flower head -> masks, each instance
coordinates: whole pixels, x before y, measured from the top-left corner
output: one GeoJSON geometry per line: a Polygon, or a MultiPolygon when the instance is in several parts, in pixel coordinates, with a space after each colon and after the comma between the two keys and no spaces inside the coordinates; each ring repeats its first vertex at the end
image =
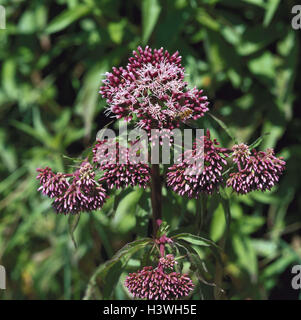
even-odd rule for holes
{"type": "Polygon", "coordinates": [[[72,174],[66,174],[60,173],[54,174],[51,169],[47,167],[44,169],[36,169],[40,173],[37,177],[42,185],[38,190],[42,190],[43,193],[54,199],[53,206],[57,212],[66,214],[70,213],[75,214],[84,211],[89,211],[101,208],[107,196],[106,191],[101,184],[95,181],[95,175],[92,166],[89,162],[84,161],[76,171],[72,174]]]}
{"type": "Polygon", "coordinates": [[[133,150],[119,144],[118,142],[111,142],[99,141],[95,146],[94,151],[94,162],[98,163],[98,168],[103,171],[103,174],[99,181],[106,184],[111,189],[115,187],[117,188],[123,188],[129,186],[139,186],[145,188],[148,186],[151,177],[149,164],[143,163],[139,163],[132,154],[133,150]]]}
{"type": "Polygon", "coordinates": [[[147,266],[135,273],[130,273],[125,281],[125,285],[133,296],[143,299],[156,300],[171,300],[183,297],[188,295],[193,290],[194,286],[191,279],[188,275],[175,272],[166,273],[159,268],[153,269],[153,266],[147,266]]]}
{"type": "Polygon", "coordinates": [[[177,262],[172,254],[168,254],[164,257],[161,257],[159,260],[159,266],[162,266],[163,269],[173,269],[175,265],[176,263],[177,265],[177,262]]]}
{"type": "Polygon", "coordinates": [[[39,179],[41,184],[42,184],[38,189],[38,191],[42,191],[42,193],[52,198],[62,195],[67,189],[69,185],[68,181],[67,180],[62,173],[60,173],[54,174],[51,170],[51,174],[45,174],[48,170],[47,166],[45,169],[37,169],[41,172],[38,176],[37,179],[39,179]]]}
{"type": "Polygon", "coordinates": [[[171,55],[162,48],[153,50],[147,46],[144,50],[139,46],[137,51],[133,51],[133,56],[129,58],[129,62],[126,68],[113,68],[111,72],[106,72],[106,78],[103,85],[100,89],[100,92],[109,105],[109,111],[116,115],[117,119],[124,117],[128,121],[134,119],[138,122],[138,126],[148,131],[153,128],[168,128],[172,129],[179,126],[181,122],[190,119],[197,119],[203,116],[208,109],[207,97],[202,95],[202,90],[192,89],[187,89],[187,84],[184,80],[184,69],[181,65],[181,58],[177,52],[171,55]]]}
{"type": "Polygon", "coordinates": [[[267,149],[264,153],[263,151],[257,152],[256,150],[246,151],[245,144],[242,149],[240,144],[233,146],[233,160],[237,165],[238,171],[231,173],[227,181],[227,186],[232,188],[236,193],[245,194],[252,191],[259,190],[263,191],[270,190],[279,180],[280,175],[282,174],[285,168],[285,162],[281,157],[279,158],[275,157],[273,149],[267,149]],[[243,148],[244,152],[241,152],[243,148]]]}
{"type": "Polygon", "coordinates": [[[171,187],[176,192],[181,196],[186,195],[190,198],[198,198],[201,192],[208,194],[212,194],[215,189],[216,191],[223,180],[222,173],[223,168],[227,163],[225,159],[228,155],[226,149],[216,147],[220,144],[214,139],[213,142],[210,138],[210,133],[207,129],[207,135],[201,138],[202,140],[199,145],[204,145],[199,151],[195,142],[193,149],[188,152],[181,163],[172,165],[174,166],[168,168],[167,177],[167,185],[171,187]],[[194,174],[189,174],[189,170],[194,170],[194,174]]]}
{"type": "Polygon", "coordinates": [[[39,173],[36,178],[37,179],[40,181],[40,184],[43,184],[55,175],[50,167],[46,166],[45,168],[39,168],[38,167],[37,172],[40,172],[39,173]]]}
{"type": "Polygon", "coordinates": [[[247,144],[241,143],[242,144],[234,145],[232,148],[233,154],[232,152],[232,157],[234,162],[237,163],[240,161],[244,161],[243,162],[247,159],[248,159],[251,153],[247,144]]]}

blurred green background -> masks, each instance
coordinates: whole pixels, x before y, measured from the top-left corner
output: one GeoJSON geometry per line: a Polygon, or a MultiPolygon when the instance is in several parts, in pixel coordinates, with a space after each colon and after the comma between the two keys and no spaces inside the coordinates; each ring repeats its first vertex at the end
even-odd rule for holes
{"type": "MultiPolygon", "coordinates": [[[[56,171],[69,170],[73,163],[61,155],[77,157],[94,142],[96,132],[109,121],[103,113],[105,105],[98,92],[104,73],[114,66],[124,65],[133,50],[139,45],[149,45],[154,48],[164,47],[170,51],[180,51],[190,85],[203,88],[210,101],[210,111],[230,126],[240,142],[251,142],[264,133],[269,133],[259,148],[273,147],[287,162],[287,169],[278,186],[268,193],[255,192],[246,196],[231,195],[231,208],[232,222],[224,256],[224,286],[230,299],[300,299],[300,291],[291,289],[291,266],[301,263],[301,225],[300,168],[301,156],[300,137],[301,119],[300,31],[291,28],[291,8],[297,1],[261,0],[132,0],[87,0],[25,1],[0,1],[6,9],[6,30],[0,30],[0,234],[0,264],[5,266],[7,271],[7,290],[0,292],[0,299],[82,299],[87,283],[95,268],[110,257],[127,242],[146,235],[150,211],[149,192],[129,189],[112,195],[102,211],[91,214],[82,214],[75,235],[79,248],[75,250],[69,234],[68,217],[55,215],[49,199],[37,192],[36,168],[48,165],[56,171]]],[[[182,199],[164,188],[163,216],[173,230],[179,226],[194,233],[196,200],[182,199]]],[[[204,232],[215,241],[221,240],[225,228],[225,220],[222,208],[217,201],[211,201],[208,207],[209,217],[204,232]]],[[[205,128],[211,128],[213,136],[222,141],[224,146],[232,146],[229,137],[208,116],[199,123],[205,128]]],[[[128,299],[122,283],[126,273],[122,273],[120,281],[108,296],[100,287],[99,298],[128,299]]],[[[199,284],[192,299],[201,299],[200,288],[210,298],[210,290],[199,284]]],[[[138,259],[131,259],[127,270],[136,270],[139,266],[138,259]]]]}

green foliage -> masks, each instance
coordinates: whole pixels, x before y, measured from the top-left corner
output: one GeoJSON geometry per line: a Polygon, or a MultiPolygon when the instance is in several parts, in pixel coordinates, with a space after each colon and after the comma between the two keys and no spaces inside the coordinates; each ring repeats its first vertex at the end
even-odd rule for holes
{"type": "Polygon", "coordinates": [[[36,168],[48,165],[56,171],[68,171],[76,164],[68,158],[80,158],[84,150],[93,145],[97,131],[112,120],[104,115],[105,103],[97,93],[104,73],[114,66],[125,64],[130,53],[139,45],[162,46],[170,51],[180,50],[190,86],[202,87],[210,102],[210,115],[198,120],[198,128],[210,128],[212,136],[222,142],[224,147],[231,147],[236,139],[263,149],[271,147],[287,161],[287,169],[278,186],[268,193],[255,192],[244,196],[237,196],[226,191],[199,201],[182,198],[163,187],[163,218],[170,226],[171,233],[177,231],[177,251],[189,259],[183,263],[183,271],[199,270],[192,275],[197,286],[192,299],[217,297],[222,288],[229,299],[264,299],[299,295],[290,288],[290,272],[292,265],[301,263],[300,181],[299,168],[301,159],[300,138],[300,73],[300,41],[288,18],[295,1],[231,0],[162,0],[150,1],[70,0],[34,1],[3,1],[7,15],[7,30],[0,30],[0,177],[0,264],[5,266],[7,271],[7,290],[0,292],[0,299],[81,299],[85,296],[87,284],[97,284],[92,296],[98,298],[129,299],[123,285],[125,275],[141,267],[140,262],[146,263],[151,249],[147,241],[150,211],[149,190],[131,189],[113,192],[101,211],[74,217],[59,216],[54,213],[49,200],[37,193],[36,168]],[[114,253],[136,238],[139,245],[114,253]],[[208,238],[217,241],[219,250],[208,238]],[[284,294],[276,290],[285,287],[284,294]]]}

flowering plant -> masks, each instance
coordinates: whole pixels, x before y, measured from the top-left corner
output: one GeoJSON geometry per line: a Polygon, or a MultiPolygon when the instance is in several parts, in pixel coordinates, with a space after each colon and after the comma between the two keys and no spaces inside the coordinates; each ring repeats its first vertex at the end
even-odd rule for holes
{"type": "Polygon", "coordinates": [[[113,68],[111,72],[106,73],[100,92],[108,105],[108,113],[139,130],[132,141],[124,141],[122,135],[114,138],[100,136],[94,145],[91,154],[81,161],[73,173],[54,173],[50,167],[37,169],[40,185],[39,190],[53,200],[53,207],[57,213],[69,214],[77,223],[81,212],[100,211],[111,192],[117,189],[132,188],[151,189],[152,214],[149,235],[153,236],[133,241],[120,250],[112,259],[98,268],[88,284],[86,298],[91,298],[100,278],[105,282],[105,277],[111,269],[116,267],[124,268],[131,257],[144,250],[144,258],[140,260],[142,269],[129,274],[123,283],[133,298],[150,299],[177,299],[189,296],[196,287],[192,279],[216,287],[219,292],[224,292],[220,282],[223,261],[222,248],[206,237],[200,236],[206,215],[207,199],[215,194],[223,206],[228,226],[230,219],[228,191],[242,195],[257,190],[266,191],[271,189],[279,180],[285,166],[284,159],[275,157],[274,150],[256,151],[262,138],[249,145],[237,142],[223,122],[209,113],[208,100],[201,90],[188,88],[188,83],[184,81],[185,71],[181,64],[181,58],[177,52],[171,55],[168,51],[139,47],[133,54],[126,68],[113,68]],[[199,212],[198,234],[174,231],[168,234],[168,225],[162,220],[162,189],[163,184],[182,197],[202,200],[199,212]],[[218,122],[230,135],[234,142],[231,148],[221,147],[219,142],[213,138],[208,128],[202,136],[194,126],[195,122],[207,114],[218,122]],[[151,147],[167,145],[179,151],[179,155],[174,164],[158,163],[146,155],[151,147]],[[214,282],[208,283],[201,274],[208,272],[201,248],[211,250],[217,261],[216,271],[219,275],[214,282]],[[191,146],[176,142],[176,134],[188,127],[194,140],[191,146]],[[145,148],[141,147],[145,137],[151,141],[145,148]]]}

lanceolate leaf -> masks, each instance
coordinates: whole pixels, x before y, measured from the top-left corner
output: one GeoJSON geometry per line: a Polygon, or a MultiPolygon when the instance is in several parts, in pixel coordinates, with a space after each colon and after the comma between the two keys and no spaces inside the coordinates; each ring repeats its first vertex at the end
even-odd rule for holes
{"type": "Polygon", "coordinates": [[[212,241],[203,237],[202,237],[187,233],[182,233],[172,237],[173,240],[183,240],[191,244],[193,244],[201,246],[213,246],[217,247],[217,245],[212,241]]]}
{"type": "Polygon", "coordinates": [[[198,253],[194,248],[195,245],[198,246],[208,247],[212,252],[217,260],[222,266],[222,260],[220,254],[220,249],[218,245],[211,240],[206,238],[187,233],[181,233],[171,238],[177,243],[175,244],[179,244],[183,246],[188,250],[188,247],[190,251],[192,250],[198,253]]]}
{"type": "Polygon", "coordinates": [[[264,134],[255,140],[249,147],[250,151],[251,150],[255,148],[260,145],[266,135],[269,135],[269,133],[264,133],[264,134]]]}
{"type": "Polygon", "coordinates": [[[236,145],[238,142],[235,136],[227,125],[221,120],[216,117],[210,113],[208,111],[208,113],[212,118],[213,119],[222,127],[229,136],[235,143],[236,145]]]}

